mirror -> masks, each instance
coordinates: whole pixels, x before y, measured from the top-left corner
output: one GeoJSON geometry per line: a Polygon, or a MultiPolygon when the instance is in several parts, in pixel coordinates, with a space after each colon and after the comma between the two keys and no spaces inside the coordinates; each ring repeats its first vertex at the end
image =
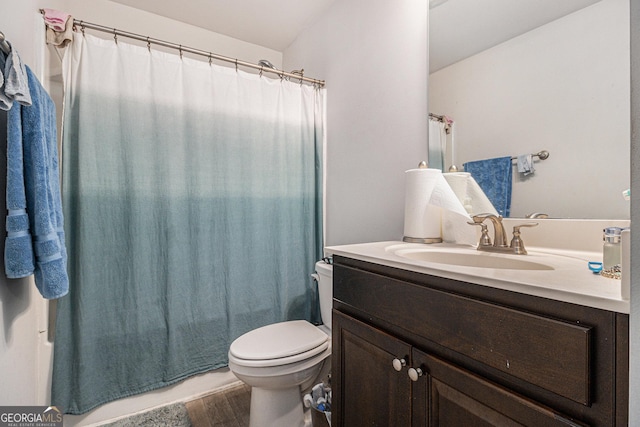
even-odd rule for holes
{"type": "Polygon", "coordinates": [[[522,217],[535,212],[547,213],[552,218],[630,219],[630,206],[621,193],[630,187],[630,55],[629,0],[520,0],[430,0],[430,41],[429,112],[438,115],[446,115],[455,121],[445,157],[445,169],[453,163],[460,168],[465,162],[508,156],[515,157],[547,150],[550,156],[545,161],[534,157],[535,172],[526,176],[518,172],[514,161],[510,217],[522,217]]]}

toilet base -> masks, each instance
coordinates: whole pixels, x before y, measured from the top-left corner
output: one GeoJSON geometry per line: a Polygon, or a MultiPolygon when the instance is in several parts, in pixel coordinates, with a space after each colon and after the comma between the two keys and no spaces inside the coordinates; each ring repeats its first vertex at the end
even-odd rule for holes
{"type": "Polygon", "coordinates": [[[305,419],[301,397],[301,392],[299,386],[279,389],[267,389],[256,387],[252,387],[251,392],[250,415],[250,427],[280,426],[301,427],[305,427],[305,419]]]}

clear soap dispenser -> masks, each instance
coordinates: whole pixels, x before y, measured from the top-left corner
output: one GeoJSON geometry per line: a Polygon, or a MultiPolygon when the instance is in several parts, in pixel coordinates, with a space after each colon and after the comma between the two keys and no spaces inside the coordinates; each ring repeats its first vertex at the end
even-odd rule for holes
{"type": "Polygon", "coordinates": [[[621,263],[621,236],[622,228],[618,227],[608,227],[603,230],[603,267],[605,270],[621,263]]]}

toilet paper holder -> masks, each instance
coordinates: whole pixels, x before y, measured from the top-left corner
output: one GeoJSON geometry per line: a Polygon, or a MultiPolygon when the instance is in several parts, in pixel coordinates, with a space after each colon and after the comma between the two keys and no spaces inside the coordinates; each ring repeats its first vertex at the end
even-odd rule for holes
{"type": "Polygon", "coordinates": [[[403,237],[403,242],[410,243],[418,243],[427,244],[442,243],[444,239],[440,238],[414,238],[406,236],[403,237]]]}
{"type": "MultiPolygon", "coordinates": [[[[410,243],[431,244],[438,243],[442,243],[443,239],[440,237],[423,238],[423,237],[418,238],[418,237],[403,236],[403,242],[410,243]]],[[[427,169],[428,165],[426,161],[421,161],[418,165],[418,169],[427,169]]]]}

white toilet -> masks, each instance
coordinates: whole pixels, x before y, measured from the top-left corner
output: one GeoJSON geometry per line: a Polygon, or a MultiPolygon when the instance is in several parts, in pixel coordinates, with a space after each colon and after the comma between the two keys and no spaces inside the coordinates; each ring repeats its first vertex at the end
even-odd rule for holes
{"type": "Polygon", "coordinates": [[[332,266],[320,260],[316,265],[316,274],[312,275],[318,283],[320,309],[323,325],[315,326],[304,320],[289,321],[269,325],[250,331],[236,339],[230,346],[229,355],[229,368],[238,378],[251,387],[250,427],[265,427],[276,426],[301,427],[305,425],[302,398],[302,392],[313,385],[321,371],[328,372],[323,366],[329,363],[331,348],[332,266]]]}

